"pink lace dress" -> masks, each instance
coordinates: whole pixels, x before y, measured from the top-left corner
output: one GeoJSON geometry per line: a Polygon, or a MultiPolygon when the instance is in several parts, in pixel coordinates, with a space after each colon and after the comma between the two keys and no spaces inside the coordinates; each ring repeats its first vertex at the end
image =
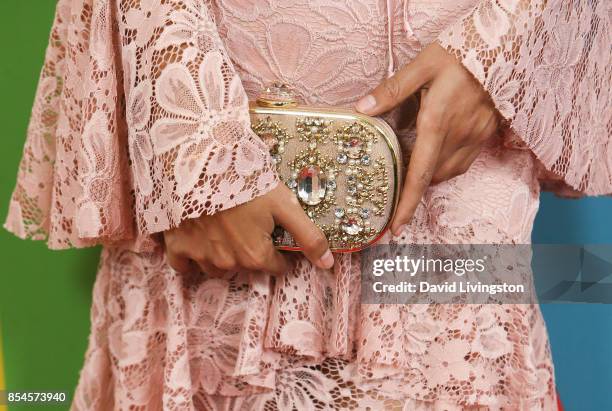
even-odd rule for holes
{"type": "MultiPolygon", "coordinates": [[[[167,265],[157,234],[189,218],[215,213],[266,193],[278,182],[264,145],[250,132],[247,103],[264,84],[277,79],[293,85],[307,104],[349,106],[434,40],[453,52],[484,86],[507,121],[501,138],[485,149],[466,174],[430,188],[411,224],[400,237],[382,239],[400,243],[529,243],[541,184],[569,195],[612,193],[610,6],[608,1],[514,0],[221,0],[59,0],[23,157],[6,227],[23,238],[46,239],[52,249],[104,244],[94,292],[89,346],[73,405],[74,410],[142,409],[195,410],[265,409],[542,410],[556,409],[554,378],[546,329],[537,305],[360,305],[359,255],[338,255],[333,271],[318,270],[296,254],[294,270],[279,278],[247,272],[230,273],[218,280],[202,274],[181,277],[167,265]]],[[[386,116],[408,150],[414,137],[400,110],[386,116]]]]}

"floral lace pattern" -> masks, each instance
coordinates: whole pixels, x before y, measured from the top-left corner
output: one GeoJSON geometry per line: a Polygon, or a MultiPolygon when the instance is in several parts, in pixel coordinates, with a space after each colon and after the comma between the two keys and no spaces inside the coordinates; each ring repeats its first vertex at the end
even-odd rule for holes
{"type": "Polygon", "coordinates": [[[612,7],[608,1],[587,2],[556,0],[551,1],[529,0],[486,0],[480,2],[465,16],[444,29],[437,40],[459,58],[488,91],[500,112],[527,147],[533,151],[546,168],[576,191],[594,195],[609,194],[612,181],[612,118],[610,84],[612,77],[612,54],[609,49],[612,32],[610,18],[612,7]]]}
{"type": "MultiPolygon", "coordinates": [[[[440,305],[360,305],[359,254],[338,256],[333,272],[314,268],[305,259],[295,257],[293,270],[278,278],[248,272],[228,273],[224,278],[212,279],[199,273],[181,277],[168,266],[161,248],[146,254],[108,246],[104,251],[94,291],[92,334],[73,409],[128,409],[269,410],[362,409],[441,410],[554,410],[556,402],[552,367],[545,326],[538,305],[440,305]]],[[[466,174],[430,189],[418,210],[416,218],[400,238],[387,237],[382,241],[402,243],[527,243],[538,206],[539,193],[533,159],[528,152],[514,152],[491,147],[466,174]]]]}
{"type": "Polygon", "coordinates": [[[247,107],[248,99],[218,34],[208,5],[202,1],[187,0],[179,1],[140,0],[126,1],[88,0],[63,0],[58,2],[56,16],[34,108],[7,227],[22,237],[41,239],[48,235],[50,248],[60,248],[130,240],[140,235],[139,242],[146,243],[145,236],[177,226],[182,220],[216,212],[238,205],[275,187],[277,179],[266,148],[251,130],[247,107]]]}
{"type": "Polygon", "coordinates": [[[81,247],[99,243],[136,242],[136,249],[150,243],[147,235],[176,226],[180,221],[240,204],[271,189],[277,182],[267,151],[250,130],[245,92],[253,97],[267,81],[280,80],[291,84],[309,104],[349,105],[393,71],[416,55],[423,46],[436,40],[453,52],[483,85],[510,126],[508,144],[531,149],[542,163],[540,174],[547,187],[566,194],[607,194],[612,184],[610,96],[608,92],[612,63],[608,45],[610,35],[609,2],[580,3],[532,0],[462,0],[442,2],[431,0],[330,2],[313,0],[286,5],[272,1],[228,1],[218,5],[196,0],[60,0],[58,5],[6,228],[24,238],[47,239],[51,248],[81,247]]]}
{"type": "MultiPolygon", "coordinates": [[[[360,254],[338,256],[333,271],[318,270],[295,254],[293,270],[280,279],[250,272],[230,273],[218,280],[202,274],[180,277],[167,264],[162,250],[149,235],[177,225],[180,221],[240,204],[271,189],[277,182],[266,148],[250,130],[246,103],[269,80],[290,82],[307,104],[349,106],[434,40],[443,43],[481,81],[512,128],[505,131],[505,145],[495,141],[483,151],[466,174],[430,188],[402,237],[381,240],[402,243],[528,243],[538,206],[540,165],[530,153],[535,153],[548,174],[587,194],[611,192],[609,85],[609,6],[604,2],[468,0],[329,0],[58,0],[57,11],[6,227],[21,237],[48,239],[51,248],[105,244],[93,296],[92,335],[72,408],[76,410],[137,409],[265,409],[542,410],[555,410],[554,376],[544,322],[536,305],[360,305],[360,254]]],[[[408,150],[415,135],[403,107],[385,116],[408,150]]]]}

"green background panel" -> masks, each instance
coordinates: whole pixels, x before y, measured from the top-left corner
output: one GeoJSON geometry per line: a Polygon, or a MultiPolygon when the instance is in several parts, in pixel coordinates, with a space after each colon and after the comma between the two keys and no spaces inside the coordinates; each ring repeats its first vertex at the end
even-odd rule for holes
{"type": "MultiPolygon", "coordinates": [[[[86,347],[89,328],[89,308],[99,249],[49,251],[44,243],[20,240],[2,229],[0,233],[0,242],[3,259],[0,271],[0,319],[3,335],[6,382],[8,390],[57,390],[73,392],[86,347]]],[[[36,86],[44,58],[44,54],[56,4],[56,0],[1,0],[2,22],[0,26],[1,57],[0,66],[0,116],[2,147],[0,151],[0,218],[4,221],[22,150],[36,86]]],[[[37,408],[12,406],[10,410],[32,410],[37,408]]]]}

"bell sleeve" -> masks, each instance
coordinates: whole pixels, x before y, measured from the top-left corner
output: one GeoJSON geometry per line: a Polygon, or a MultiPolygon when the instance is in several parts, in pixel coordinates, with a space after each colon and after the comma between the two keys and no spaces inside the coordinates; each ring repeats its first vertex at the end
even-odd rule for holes
{"type": "Polygon", "coordinates": [[[277,184],[275,170],[266,147],[250,128],[247,97],[215,26],[213,15],[206,2],[192,0],[177,2],[141,1],[141,8],[125,10],[119,19],[121,32],[132,34],[124,37],[123,58],[127,99],[127,123],[129,130],[129,145],[134,179],[135,207],[140,232],[149,234],[175,227],[183,220],[217,212],[239,205],[267,192],[277,184]]]}
{"type": "Polygon", "coordinates": [[[47,239],[50,248],[66,248],[140,240],[179,225],[183,220],[217,212],[239,205],[271,190],[278,182],[274,165],[263,142],[251,131],[246,94],[223,45],[207,2],[192,0],[173,1],[147,0],[129,3],[103,0],[59,0],[17,179],[5,227],[22,238],[47,239]]]}
{"type": "Polygon", "coordinates": [[[542,186],[566,196],[612,194],[612,110],[610,86],[612,76],[611,29],[610,24],[611,2],[603,0],[584,1],[572,0],[480,0],[476,6],[440,34],[438,42],[461,61],[464,65],[485,88],[508,125],[508,142],[510,146],[529,148],[540,161],[542,186]]]}

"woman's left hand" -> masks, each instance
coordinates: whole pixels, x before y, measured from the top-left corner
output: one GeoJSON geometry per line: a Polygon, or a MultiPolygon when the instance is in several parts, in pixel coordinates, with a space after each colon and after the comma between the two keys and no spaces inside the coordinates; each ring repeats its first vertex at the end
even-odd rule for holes
{"type": "Polygon", "coordinates": [[[437,43],[433,43],[424,49],[413,61],[385,80],[367,96],[361,99],[356,106],[357,111],[370,115],[379,115],[399,105],[410,96],[421,89],[421,102],[417,120],[417,137],[411,156],[403,189],[397,211],[391,226],[394,235],[399,235],[412,217],[427,188],[432,184],[444,181],[466,172],[479,153],[484,143],[497,132],[499,121],[498,114],[489,96],[482,87],[460,62],[437,43]]]}

